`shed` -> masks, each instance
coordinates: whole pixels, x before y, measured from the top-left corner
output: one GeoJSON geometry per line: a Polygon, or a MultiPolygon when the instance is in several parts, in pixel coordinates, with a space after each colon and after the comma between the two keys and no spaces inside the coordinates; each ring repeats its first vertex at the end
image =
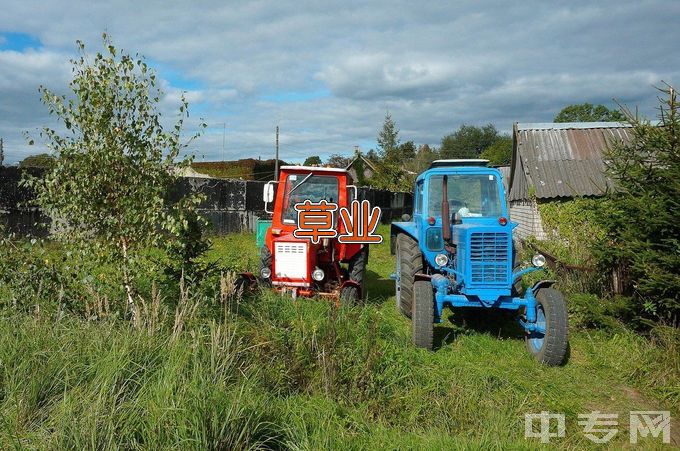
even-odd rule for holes
{"type": "Polygon", "coordinates": [[[540,239],[546,238],[538,210],[538,203],[584,196],[600,196],[612,187],[612,182],[605,175],[604,151],[615,142],[628,142],[631,135],[631,125],[617,122],[578,122],[574,123],[515,123],[513,127],[513,150],[509,184],[510,217],[519,224],[517,231],[519,236],[524,237],[533,235],[540,239]]]}

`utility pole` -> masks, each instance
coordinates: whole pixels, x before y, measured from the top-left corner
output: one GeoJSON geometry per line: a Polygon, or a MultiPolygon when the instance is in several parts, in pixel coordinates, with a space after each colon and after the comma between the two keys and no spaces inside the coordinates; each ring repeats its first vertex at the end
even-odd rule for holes
{"type": "Polygon", "coordinates": [[[279,127],[277,124],[276,129],[276,150],[275,163],[274,180],[278,180],[279,164],[279,127]]]}
{"type": "Polygon", "coordinates": [[[0,138],[0,167],[4,166],[3,165],[4,159],[4,153],[3,140],[4,139],[0,138]]]}
{"type": "Polygon", "coordinates": [[[223,133],[222,152],[223,160],[221,161],[225,161],[226,159],[225,151],[226,135],[226,123],[227,122],[223,123],[223,133]]]}

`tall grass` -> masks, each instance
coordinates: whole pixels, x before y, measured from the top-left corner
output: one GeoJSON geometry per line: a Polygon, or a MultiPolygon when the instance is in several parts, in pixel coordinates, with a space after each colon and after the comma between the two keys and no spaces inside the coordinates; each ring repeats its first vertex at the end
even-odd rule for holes
{"type": "MultiPolygon", "coordinates": [[[[469,332],[448,334],[451,342],[434,354],[412,348],[404,321],[392,312],[391,305],[338,310],[323,301],[293,301],[269,293],[242,300],[219,321],[202,322],[184,315],[181,329],[177,328],[177,315],[153,329],[135,329],[115,321],[96,322],[66,317],[59,320],[21,316],[0,320],[0,412],[2,419],[1,448],[104,449],[273,449],[458,448],[462,449],[524,447],[533,445],[523,438],[523,413],[545,410],[564,412],[575,427],[577,414],[600,406],[602,410],[623,411],[636,403],[620,397],[620,387],[628,383],[677,406],[679,369],[657,361],[677,346],[677,337],[661,336],[655,345],[632,334],[577,334],[572,343],[572,362],[564,368],[546,368],[532,361],[519,339],[490,333],[469,332]],[[610,388],[592,384],[596,379],[607,380],[610,388]]],[[[590,444],[575,431],[557,443],[562,447],[579,448],[590,444]]]]}
{"type": "MultiPolygon", "coordinates": [[[[183,279],[176,289],[163,291],[152,282],[140,302],[139,327],[134,328],[109,310],[107,294],[91,292],[84,311],[6,310],[0,318],[0,449],[519,449],[533,448],[540,443],[524,439],[524,413],[547,411],[563,413],[567,416],[567,437],[552,442],[555,447],[580,449],[591,445],[577,424],[578,414],[597,410],[620,414],[623,419],[630,410],[671,410],[674,417],[680,414],[680,337],[675,329],[658,327],[647,337],[633,334],[605,312],[574,308],[591,302],[570,303],[573,323],[570,361],[565,367],[549,368],[536,363],[525,350],[521,332],[512,327],[512,319],[482,316],[467,318],[453,311],[454,325],[444,324],[434,329],[439,350],[433,353],[413,348],[410,341],[410,322],[396,313],[388,275],[394,270],[386,244],[372,249],[367,306],[338,309],[321,299],[294,301],[267,291],[244,297],[236,290],[233,275],[226,271],[235,257],[229,255],[224,272],[205,278],[196,285],[183,279]]],[[[252,236],[229,237],[222,250],[247,248],[252,236]]],[[[624,429],[609,444],[615,448],[628,444],[624,429]]]]}

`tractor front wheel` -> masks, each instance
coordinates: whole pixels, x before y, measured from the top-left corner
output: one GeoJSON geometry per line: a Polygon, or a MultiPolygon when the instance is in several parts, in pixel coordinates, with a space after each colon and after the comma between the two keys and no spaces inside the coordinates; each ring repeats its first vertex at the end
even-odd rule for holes
{"type": "Polygon", "coordinates": [[[340,305],[344,307],[350,307],[356,305],[360,298],[359,288],[354,285],[346,285],[341,289],[340,296],[340,305]]]}
{"type": "Polygon", "coordinates": [[[566,303],[562,294],[557,290],[550,288],[542,288],[536,293],[537,307],[537,319],[536,323],[543,331],[529,332],[526,337],[527,350],[540,362],[552,366],[562,365],[566,357],[568,345],[568,317],[566,303]]]}
{"type": "Polygon", "coordinates": [[[434,300],[432,283],[427,280],[419,280],[414,282],[414,297],[412,307],[412,339],[415,346],[427,349],[432,351],[433,345],[434,313],[434,300]]]}
{"type": "Polygon", "coordinates": [[[271,277],[266,279],[261,276],[261,272],[263,268],[268,268],[270,271],[272,268],[272,255],[267,246],[263,245],[260,252],[260,263],[258,272],[257,276],[257,280],[260,285],[266,287],[271,287],[271,277]]]}

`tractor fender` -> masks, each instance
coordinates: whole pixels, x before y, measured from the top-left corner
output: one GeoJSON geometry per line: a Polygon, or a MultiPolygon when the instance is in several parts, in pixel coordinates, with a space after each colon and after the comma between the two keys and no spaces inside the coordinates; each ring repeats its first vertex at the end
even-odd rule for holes
{"type": "Polygon", "coordinates": [[[361,297],[363,297],[362,288],[361,284],[353,280],[345,280],[340,286],[339,292],[342,292],[343,288],[347,286],[354,286],[358,289],[360,298],[361,297]]]}
{"type": "Polygon", "coordinates": [[[537,282],[532,286],[532,291],[534,294],[539,290],[543,288],[548,288],[557,282],[554,280],[542,280],[537,282]]]}
{"type": "Polygon", "coordinates": [[[243,272],[236,275],[239,277],[241,277],[247,280],[252,281],[256,281],[256,278],[254,274],[250,272],[243,272]]]}
{"type": "Polygon", "coordinates": [[[397,234],[404,233],[416,240],[418,240],[416,227],[415,222],[391,222],[390,237],[390,251],[391,255],[395,255],[396,251],[396,246],[397,234]]]}

